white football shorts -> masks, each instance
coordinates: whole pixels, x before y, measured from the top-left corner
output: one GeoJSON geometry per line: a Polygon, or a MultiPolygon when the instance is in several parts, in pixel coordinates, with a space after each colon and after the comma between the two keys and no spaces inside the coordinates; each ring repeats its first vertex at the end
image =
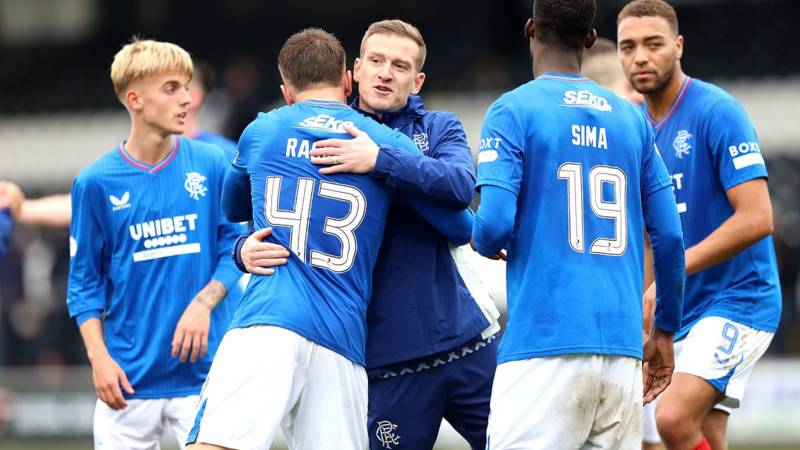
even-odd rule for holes
{"type": "Polygon", "coordinates": [[[676,367],[675,371],[690,374],[704,379],[726,397],[714,408],[730,413],[731,409],[739,407],[747,381],[755,364],[767,349],[775,333],[750,328],[722,317],[706,317],[696,323],[685,338],[675,343],[676,367]]]}
{"type": "Polygon", "coordinates": [[[641,427],[643,394],[642,389],[642,362],[630,357],[602,355],[562,355],[507,362],[497,366],[493,387],[487,437],[487,450],[516,449],[596,449],[637,450],[641,447],[642,437],[641,427]]]}
{"type": "Polygon", "coordinates": [[[189,443],[205,443],[242,450],[269,449],[280,425],[290,449],[317,450],[363,450],[368,447],[367,424],[367,378],[365,369],[342,356],[287,329],[274,326],[253,326],[246,328],[236,328],[228,331],[221,342],[202,392],[194,424],[189,436],[189,443]]]}
{"type": "Polygon", "coordinates": [[[94,450],[147,449],[155,450],[160,448],[160,440],[167,427],[174,434],[181,449],[185,448],[186,439],[192,424],[199,397],[198,395],[165,399],[155,399],[127,400],[128,406],[121,410],[114,410],[98,399],[94,416],[94,450]]]}

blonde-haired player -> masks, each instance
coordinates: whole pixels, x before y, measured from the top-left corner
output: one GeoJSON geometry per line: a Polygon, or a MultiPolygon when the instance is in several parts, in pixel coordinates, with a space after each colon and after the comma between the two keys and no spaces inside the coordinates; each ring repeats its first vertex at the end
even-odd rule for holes
{"type": "Polygon", "coordinates": [[[235,302],[220,302],[240,275],[228,256],[239,227],[222,219],[219,203],[227,162],[217,147],[175,136],[184,132],[190,99],[187,86],[194,70],[189,54],[177,45],[149,40],[135,40],[118,51],[110,68],[114,91],[131,116],[130,136],[76,176],[72,189],[71,255],[67,305],[71,316],[77,320],[90,362],[98,398],[94,420],[95,449],[157,448],[164,428],[171,428],[182,447],[190,427],[198,395],[214,353],[230,319],[235,302]]]}

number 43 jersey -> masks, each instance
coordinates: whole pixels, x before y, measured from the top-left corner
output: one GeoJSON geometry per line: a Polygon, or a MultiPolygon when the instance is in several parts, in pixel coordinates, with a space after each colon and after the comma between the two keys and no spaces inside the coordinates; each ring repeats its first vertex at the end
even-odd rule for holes
{"type": "Polygon", "coordinates": [[[652,131],[637,108],[586,78],[548,73],[503,95],[487,111],[480,146],[477,186],[490,185],[506,189],[518,195],[517,213],[512,240],[508,245],[507,283],[509,320],[498,354],[498,362],[566,354],[605,354],[642,358],[643,199],[657,190],[668,188],[671,182],[663,163],[657,154],[652,131]]]}
{"type": "Polygon", "coordinates": [[[391,199],[388,191],[368,175],[342,174],[327,176],[319,173],[320,167],[311,163],[309,154],[318,140],[330,138],[351,138],[342,126],[352,123],[378,143],[420,152],[409,138],[360,114],[340,102],[305,101],[261,114],[250,124],[241,137],[233,165],[246,169],[250,179],[253,219],[256,228],[273,227],[271,239],[292,251],[287,266],[278,267],[272,276],[253,276],[230,327],[245,327],[259,324],[285,327],[364,366],[367,303],[370,296],[372,272],[382,238],[388,207],[391,199]]]}

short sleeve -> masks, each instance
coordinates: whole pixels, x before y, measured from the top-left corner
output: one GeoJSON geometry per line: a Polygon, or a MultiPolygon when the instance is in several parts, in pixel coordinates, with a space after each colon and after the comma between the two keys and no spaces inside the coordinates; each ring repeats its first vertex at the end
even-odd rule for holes
{"type": "Polygon", "coordinates": [[[643,198],[659,190],[672,185],[671,178],[661,156],[658,148],[655,142],[654,133],[651,126],[642,119],[645,134],[644,147],[642,155],[641,190],[643,198]]]}
{"type": "Polygon", "coordinates": [[[722,185],[725,190],[747,181],[758,178],[767,178],[767,171],[756,133],[747,114],[739,103],[732,98],[720,101],[712,106],[707,117],[707,142],[717,174],[722,185]]]}
{"type": "Polygon", "coordinates": [[[478,156],[477,181],[477,187],[485,185],[494,185],[510,191],[518,195],[521,185],[523,173],[523,163],[525,143],[525,134],[519,121],[512,110],[505,104],[502,98],[492,105],[487,112],[483,125],[478,156]]]}

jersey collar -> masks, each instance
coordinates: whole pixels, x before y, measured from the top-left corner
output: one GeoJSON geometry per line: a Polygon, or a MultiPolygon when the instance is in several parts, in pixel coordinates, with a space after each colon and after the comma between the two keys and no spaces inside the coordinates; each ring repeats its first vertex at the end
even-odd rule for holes
{"type": "Polygon", "coordinates": [[[548,79],[560,81],[579,82],[591,82],[592,80],[586,77],[579,75],[567,74],[563,74],[555,72],[548,72],[544,74],[539,76],[538,78],[548,79]]]}
{"type": "Polygon", "coordinates": [[[154,165],[150,165],[139,161],[129,154],[125,147],[126,141],[122,141],[118,146],[118,150],[124,160],[131,165],[139,169],[152,174],[156,173],[168,165],[174,158],[177,154],[180,144],[180,139],[174,136],[173,140],[173,144],[169,152],[161,161],[154,165]]]}
{"type": "Polygon", "coordinates": [[[299,102],[310,106],[322,107],[335,108],[345,108],[343,109],[349,108],[347,104],[342,102],[337,101],[325,100],[320,100],[309,99],[299,102]]]}
{"type": "Polygon", "coordinates": [[[661,127],[673,114],[681,103],[691,83],[691,78],[687,75],[684,80],[676,98],[663,118],[659,120],[655,120],[649,112],[645,104],[646,117],[652,126],[657,129],[661,127]]]}

